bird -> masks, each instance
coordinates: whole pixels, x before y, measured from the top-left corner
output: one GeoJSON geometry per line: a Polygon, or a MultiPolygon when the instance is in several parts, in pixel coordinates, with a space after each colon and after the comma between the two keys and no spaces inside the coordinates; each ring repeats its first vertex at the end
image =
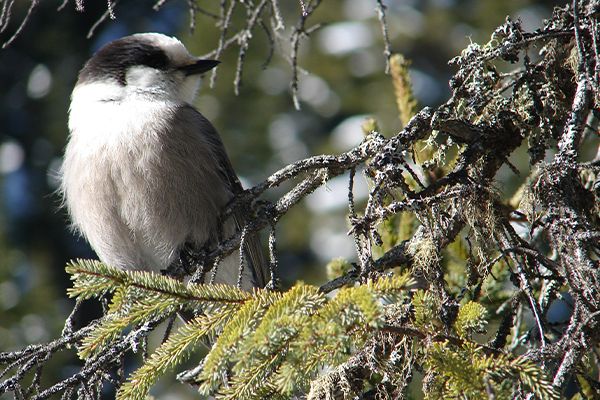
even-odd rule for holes
{"type": "MultiPolygon", "coordinates": [[[[177,38],[158,33],[139,33],[113,40],[102,47],[83,65],[71,95],[68,120],[69,135],[60,172],[62,199],[70,217],[72,228],[87,240],[102,262],[119,269],[160,272],[179,260],[186,249],[215,249],[220,241],[240,231],[248,219],[239,210],[223,221],[220,216],[225,206],[243,189],[216,129],[193,105],[202,74],[216,67],[219,61],[194,57],[177,38]]],[[[211,277],[213,282],[240,286],[245,290],[267,285],[268,273],[258,236],[254,233],[245,240],[244,250],[246,262],[240,266],[239,250],[224,258],[218,266],[215,274],[207,274],[204,283],[211,277]]]]}

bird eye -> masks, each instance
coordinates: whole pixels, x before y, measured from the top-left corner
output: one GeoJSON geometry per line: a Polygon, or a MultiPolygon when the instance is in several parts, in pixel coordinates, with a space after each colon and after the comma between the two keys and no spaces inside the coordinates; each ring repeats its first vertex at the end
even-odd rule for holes
{"type": "Polygon", "coordinates": [[[159,49],[155,49],[148,52],[141,53],[141,59],[139,60],[139,64],[158,69],[166,69],[169,65],[169,59],[163,51],[159,49]]]}

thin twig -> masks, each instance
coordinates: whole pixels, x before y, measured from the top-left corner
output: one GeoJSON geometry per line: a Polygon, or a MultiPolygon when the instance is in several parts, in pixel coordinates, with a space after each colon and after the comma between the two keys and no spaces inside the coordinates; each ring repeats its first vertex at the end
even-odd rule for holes
{"type": "Polygon", "coordinates": [[[269,248],[269,264],[270,280],[267,285],[267,288],[273,290],[278,287],[278,276],[277,272],[278,266],[278,261],[276,251],[276,231],[275,233],[276,225],[276,219],[271,224],[271,229],[270,229],[268,246],[269,248]]]}
{"type": "MultiPolygon", "coordinates": [[[[231,20],[235,6],[238,4],[237,1],[230,1],[229,6],[225,12],[226,0],[221,0],[220,5],[220,19],[219,17],[220,31],[219,41],[217,47],[214,53],[214,58],[219,60],[224,49],[227,47],[225,38],[226,38],[231,22],[231,20]]],[[[211,74],[210,85],[211,88],[214,87],[216,81],[217,75],[217,69],[213,69],[211,74]]]]}
{"type": "Polygon", "coordinates": [[[291,37],[291,51],[290,58],[292,66],[292,81],[291,83],[292,97],[295,108],[298,110],[300,109],[300,103],[298,95],[299,91],[299,74],[300,70],[298,64],[298,59],[300,43],[301,39],[310,34],[306,28],[306,23],[311,14],[318,8],[321,3],[321,0],[314,1],[310,1],[308,5],[301,1],[300,1],[302,12],[298,22],[295,27],[291,37]]]}
{"type": "Polygon", "coordinates": [[[97,28],[104,22],[108,19],[114,19],[114,10],[118,4],[120,0],[112,0],[112,7],[108,8],[102,15],[92,26],[89,30],[86,36],[87,39],[90,39],[94,34],[97,28]]]}
{"type": "Polygon", "coordinates": [[[377,5],[376,10],[382,33],[384,44],[384,52],[383,52],[386,62],[385,73],[388,74],[390,73],[390,62],[389,62],[391,55],[391,45],[389,37],[387,24],[386,20],[386,16],[385,12],[387,7],[383,4],[383,0],[376,0],[377,5]]]}
{"type": "MultiPolygon", "coordinates": [[[[27,12],[21,23],[15,32],[7,41],[2,44],[2,49],[4,49],[11,45],[19,36],[29,21],[34,11],[39,4],[39,0],[31,0],[31,2],[27,12]]],[[[4,21],[5,25],[0,30],[0,34],[8,24],[10,17],[10,12],[13,3],[11,2],[9,5],[8,11],[4,21]]],[[[4,16],[4,9],[3,14],[4,16]]]]}
{"type": "Polygon", "coordinates": [[[237,287],[240,288],[242,287],[242,281],[243,273],[245,268],[246,260],[246,255],[245,244],[248,231],[248,226],[246,225],[242,228],[241,232],[239,248],[239,266],[237,282],[237,287]]]}
{"type": "Polygon", "coordinates": [[[2,10],[0,14],[0,34],[4,32],[7,28],[11,19],[12,15],[12,9],[16,0],[7,0],[3,2],[2,10]]]}
{"type": "Polygon", "coordinates": [[[246,28],[240,36],[239,39],[239,47],[237,65],[234,80],[234,91],[237,96],[239,93],[239,89],[242,83],[242,72],[245,58],[249,43],[252,37],[252,32],[263,10],[269,0],[261,0],[261,2],[255,7],[247,20],[246,28]]]}

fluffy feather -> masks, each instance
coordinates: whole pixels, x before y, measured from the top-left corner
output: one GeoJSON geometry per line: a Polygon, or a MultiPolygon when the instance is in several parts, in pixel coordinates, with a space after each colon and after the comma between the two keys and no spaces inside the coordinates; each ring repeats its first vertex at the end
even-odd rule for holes
{"type": "MultiPolygon", "coordinates": [[[[212,125],[190,105],[198,86],[198,77],[185,75],[176,68],[194,61],[182,44],[162,35],[147,34],[122,39],[129,52],[142,47],[131,46],[127,39],[139,41],[164,51],[170,63],[167,67],[123,63],[124,71],[120,72],[115,65],[120,49],[112,43],[110,51],[117,54],[109,59],[110,71],[105,75],[102,60],[91,59],[83,70],[73,92],[69,116],[70,139],[66,149],[62,170],[62,192],[74,227],[87,239],[102,261],[119,268],[158,271],[165,268],[177,259],[180,251],[187,243],[199,248],[208,243],[216,246],[220,211],[241,188],[219,137],[212,125]]],[[[265,286],[264,262],[257,239],[253,237],[248,243],[248,253],[253,255],[242,277],[242,287],[265,286]]],[[[233,284],[237,283],[239,254],[233,252],[219,267],[216,278],[218,282],[233,284]]],[[[226,236],[234,233],[239,227],[235,220],[229,220],[221,229],[226,236]]]]}

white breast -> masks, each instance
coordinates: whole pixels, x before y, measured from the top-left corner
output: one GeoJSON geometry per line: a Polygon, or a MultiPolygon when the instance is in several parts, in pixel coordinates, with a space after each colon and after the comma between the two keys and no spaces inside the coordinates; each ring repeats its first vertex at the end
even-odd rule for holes
{"type": "Polygon", "coordinates": [[[71,134],[63,162],[62,187],[66,203],[75,227],[83,234],[104,262],[123,268],[157,270],[164,268],[175,258],[180,247],[188,240],[200,245],[215,236],[218,213],[232,194],[223,189],[214,165],[205,162],[212,159],[211,150],[199,132],[169,129],[169,124],[178,105],[128,93],[121,86],[92,83],[75,89],[70,110],[69,123],[71,134]]]}

